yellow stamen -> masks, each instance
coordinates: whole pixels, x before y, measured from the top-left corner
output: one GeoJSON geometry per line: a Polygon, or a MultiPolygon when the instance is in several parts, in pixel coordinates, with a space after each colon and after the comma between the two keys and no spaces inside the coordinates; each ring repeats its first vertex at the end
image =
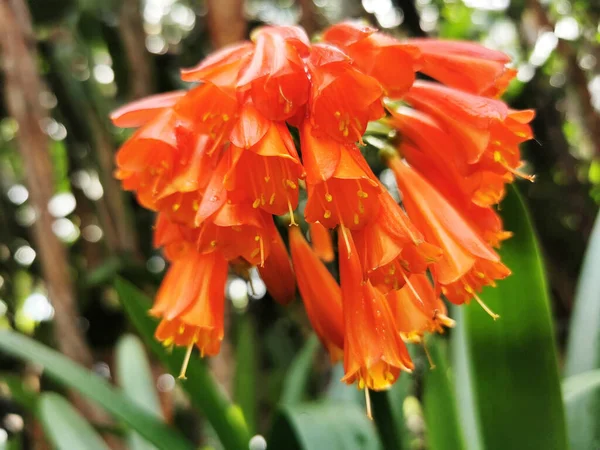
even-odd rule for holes
{"type": "Polygon", "coordinates": [[[192,352],[195,341],[195,337],[189,345],[188,345],[186,353],[181,369],[178,379],[184,380],[188,379],[186,377],[186,373],[189,362],[192,352]]]}
{"type": "Polygon", "coordinates": [[[264,255],[264,244],[262,238],[259,238],[260,250],[260,256],[261,262],[260,266],[263,267],[264,265],[265,258],[264,255]]]}
{"type": "Polygon", "coordinates": [[[364,389],[365,395],[366,409],[367,413],[367,417],[371,420],[373,420],[371,404],[370,396],[368,387],[364,389]]]}
{"type": "Polygon", "coordinates": [[[423,348],[428,360],[430,367],[431,370],[435,369],[436,367],[435,363],[434,363],[426,344],[425,340],[422,341],[423,348]]]}
{"type": "Polygon", "coordinates": [[[480,298],[477,294],[473,293],[473,295],[476,300],[485,312],[489,314],[493,319],[493,320],[497,320],[500,316],[492,311],[480,298]]]}
{"type": "Polygon", "coordinates": [[[414,287],[407,277],[404,272],[401,272],[404,279],[407,285],[412,292],[418,300],[420,303],[424,305],[424,303],[417,291],[416,291],[414,287]]]}
{"type": "Polygon", "coordinates": [[[290,222],[289,226],[296,226],[298,225],[295,220],[293,209],[291,202],[288,197],[287,201],[290,218],[290,222]]]}
{"type": "Polygon", "coordinates": [[[347,233],[346,227],[342,224],[340,225],[340,229],[342,233],[344,239],[348,254],[348,258],[350,257],[351,253],[351,249],[347,233]]]}

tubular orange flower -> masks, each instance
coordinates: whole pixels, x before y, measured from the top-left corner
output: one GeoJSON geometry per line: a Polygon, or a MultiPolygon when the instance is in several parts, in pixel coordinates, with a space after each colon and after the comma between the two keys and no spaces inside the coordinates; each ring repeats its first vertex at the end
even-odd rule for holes
{"type": "Polygon", "coordinates": [[[228,191],[238,190],[246,192],[248,201],[256,208],[260,208],[272,214],[281,215],[289,212],[292,217],[298,202],[298,180],[304,177],[304,170],[301,164],[289,131],[284,124],[272,122],[265,135],[254,145],[245,150],[235,147],[230,148],[232,152],[240,152],[241,154],[235,168],[230,169],[225,186],[228,191]]]}
{"type": "Polygon", "coordinates": [[[372,77],[366,75],[355,68],[351,60],[338,49],[324,44],[313,45],[308,67],[311,75],[311,88],[310,97],[309,120],[313,127],[320,130],[336,140],[349,143],[361,141],[368,122],[382,117],[384,113],[382,102],[383,92],[380,84],[372,77]],[[347,95],[352,92],[360,92],[360,95],[347,95]]]}
{"type": "Polygon", "coordinates": [[[158,213],[154,229],[153,244],[154,248],[163,248],[163,253],[167,260],[174,261],[180,258],[196,247],[195,243],[197,240],[198,231],[189,227],[173,221],[164,213],[158,213]]]}
{"type": "Polygon", "coordinates": [[[303,154],[303,160],[307,178],[308,199],[305,210],[305,217],[308,222],[319,222],[327,228],[333,228],[339,224],[343,224],[352,229],[358,229],[365,225],[376,213],[379,206],[377,199],[380,187],[358,148],[340,143],[325,135],[321,135],[306,122],[302,130],[301,135],[303,154]]]}
{"type": "Polygon", "coordinates": [[[204,255],[191,250],[173,262],[157,294],[155,303],[149,314],[163,319],[156,332],[156,336],[165,346],[176,345],[188,346],[196,345],[202,354],[213,355],[218,353],[223,336],[223,322],[224,292],[227,275],[227,262],[219,251],[204,255]]]}
{"type": "Polygon", "coordinates": [[[136,191],[140,203],[150,209],[157,209],[156,200],[159,195],[180,169],[180,160],[188,160],[192,151],[193,131],[193,124],[188,120],[177,114],[170,108],[160,113],[138,130],[134,135],[118,152],[116,158],[117,166],[116,177],[123,181],[124,189],[136,191]]]}
{"type": "Polygon", "coordinates": [[[235,87],[241,68],[249,62],[254,46],[251,42],[244,41],[225,47],[210,55],[193,68],[185,69],[181,70],[182,79],[186,81],[210,83],[232,93],[235,91],[235,87]]]}
{"type": "Polygon", "coordinates": [[[208,135],[213,142],[211,153],[224,143],[234,127],[241,112],[241,106],[234,93],[230,93],[212,84],[203,84],[192,89],[175,104],[173,108],[177,113],[193,121],[195,132],[208,135]]]}
{"type": "Polygon", "coordinates": [[[313,249],[322,261],[327,262],[332,262],[335,258],[331,234],[328,229],[318,222],[309,223],[309,228],[310,238],[313,249]]]}
{"type": "Polygon", "coordinates": [[[414,226],[406,214],[387,192],[382,192],[379,197],[380,206],[377,217],[363,228],[352,232],[353,237],[365,276],[369,278],[372,284],[384,292],[390,289],[398,289],[403,286],[411,274],[426,272],[428,265],[440,258],[441,252],[439,248],[424,241],[423,236],[414,226]]]}
{"type": "Polygon", "coordinates": [[[502,52],[491,50],[474,43],[457,41],[425,39],[411,39],[406,42],[419,49],[422,56],[420,71],[433,78],[449,86],[477,94],[490,97],[499,97],[506,89],[511,80],[516,76],[516,70],[505,67],[510,61],[510,57],[502,52]]]}
{"type": "Polygon", "coordinates": [[[344,328],[342,308],[341,290],[334,278],[307,243],[298,227],[290,227],[289,234],[291,255],[299,289],[307,314],[312,325],[323,344],[327,349],[333,363],[343,358],[344,339],[344,328]]]}
{"type": "Polygon", "coordinates": [[[394,172],[403,196],[403,203],[413,222],[423,233],[427,241],[440,247],[444,253],[440,260],[433,264],[432,269],[435,281],[442,285],[442,291],[451,302],[461,304],[474,297],[480,302],[476,294],[483,286],[494,285],[496,279],[504,278],[510,274],[510,270],[501,263],[499,257],[462,217],[430,184],[411,168],[397,157],[388,159],[388,164],[394,172]]]}
{"type": "Polygon", "coordinates": [[[464,160],[470,164],[478,163],[487,169],[503,174],[515,174],[530,178],[518,172],[521,162],[518,144],[532,138],[531,130],[528,124],[534,117],[533,111],[512,111],[501,101],[470,94],[429,82],[417,81],[404,98],[414,107],[426,112],[442,123],[448,133],[464,151],[464,160]]]}
{"type": "Polygon", "coordinates": [[[345,22],[329,27],[323,34],[323,39],[336,45],[347,53],[361,71],[379,81],[389,97],[399,98],[410,88],[415,79],[415,73],[420,67],[420,52],[417,47],[409,43],[403,43],[390,36],[380,33],[375,29],[356,22],[345,22]]]}
{"type": "Polygon", "coordinates": [[[493,209],[488,207],[503,199],[505,192],[505,183],[509,182],[505,176],[489,170],[475,170],[475,165],[465,164],[464,155],[459,155],[459,150],[448,133],[443,130],[437,121],[427,114],[405,107],[401,107],[395,110],[390,110],[392,116],[388,122],[402,133],[400,152],[404,158],[459,210],[472,226],[479,231],[486,241],[495,246],[511,235],[503,230],[501,221],[493,209]]]}
{"type": "Polygon", "coordinates": [[[260,275],[272,297],[282,305],[286,305],[293,301],[296,295],[296,287],[295,276],[288,253],[282,238],[274,225],[271,231],[271,239],[269,256],[265,260],[264,266],[258,268],[260,275]]]}
{"type": "Polygon", "coordinates": [[[231,261],[241,257],[251,264],[262,266],[269,255],[271,240],[269,230],[272,225],[272,217],[246,204],[237,204],[228,202],[199,228],[197,244],[201,253],[217,251],[221,252],[227,260],[231,261]]]}
{"type": "Polygon", "coordinates": [[[303,57],[309,55],[309,40],[304,31],[298,27],[263,27],[254,33],[255,48],[248,64],[241,72],[236,86],[241,90],[249,89],[253,101],[257,108],[267,117],[272,120],[284,120],[293,116],[308,100],[309,82],[303,57]]]}
{"type": "Polygon", "coordinates": [[[172,264],[160,288],[151,313],[162,319],[155,336],[166,344],[189,346],[183,372],[195,344],[202,354],[216,354],[223,336],[223,291],[229,265],[245,274],[256,265],[274,299],[285,305],[295,297],[295,276],[309,319],[334,362],[344,358],[345,381],[364,389],[386,389],[412,364],[403,340],[419,341],[423,334],[453,325],[439,296],[444,295],[456,305],[475,299],[491,314],[476,293],[510,273],[492,248],[509,236],[494,208],[504,195],[506,185],[522,174],[519,144],[531,138],[532,110],[516,111],[497,99],[514,76],[506,55],[468,43],[421,40],[400,41],[359,23],[347,22],[326,29],[322,43],[312,44],[301,27],[269,26],[253,31],[250,41],[232,45],[209,56],[195,67],[182,71],[182,79],[200,83],[189,89],[146,98],[116,110],[111,117],[117,126],[140,127],[118,152],[116,176],[127,190],[133,191],[142,205],[158,212],[154,241],[172,264]],[[401,192],[402,206],[395,201],[371,169],[359,147],[369,122],[383,118],[385,97],[403,102],[396,110],[387,102],[391,115],[382,121],[398,130],[398,154],[385,144],[379,150],[396,176],[401,192]],[[272,216],[287,214],[293,226],[301,189],[308,191],[303,215],[309,226],[313,249],[297,226],[289,230],[291,260],[272,216]],[[330,231],[337,228],[341,288],[322,261],[332,262],[335,257],[330,231]],[[441,82],[414,81],[418,71],[441,82]],[[301,143],[297,151],[296,130],[301,143]]]}
{"type": "Polygon", "coordinates": [[[416,343],[420,342],[425,332],[442,332],[444,327],[453,327],[455,322],[447,316],[447,310],[445,305],[426,276],[421,274],[416,274],[410,276],[405,286],[398,290],[392,290],[387,295],[387,299],[394,317],[397,329],[404,340],[416,343]]]}
{"type": "Polygon", "coordinates": [[[356,382],[360,389],[384,390],[390,387],[396,380],[401,370],[410,371],[413,365],[406,347],[396,331],[393,316],[385,296],[371,285],[370,281],[363,281],[363,273],[355,246],[351,237],[343,238],[350,232],[342,227],[339,233],[340,273],[344,318],[344,365],[345,375],[342,380],[349,384],[356,382]]]}
{"type": "Polygon", "coordinates": [[[180,98],[186,94],[186,91],[174,91],[161,94],[153,95],[130,103],[114,111],[110,114],[110,118],[115,126],[123,128],[135,128],[143,125],[155,117],[160,112],[165,109],[174,105],[180,98]]]}

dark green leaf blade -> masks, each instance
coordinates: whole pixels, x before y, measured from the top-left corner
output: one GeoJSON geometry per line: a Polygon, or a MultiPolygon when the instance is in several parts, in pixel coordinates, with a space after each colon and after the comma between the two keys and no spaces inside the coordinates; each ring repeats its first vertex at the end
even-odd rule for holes
{"type": "Polygon", "coordinates": [[[315,334],[312,334],[307,340],[300,351],[294,359],[290,366],[285,378],[281,395],[279,402],[282,405],[291,405],[299,403],[304,399],[314,359],[317,352],[321,344],[315,334]]]}
{"type": "MultiPolygon", "coordinates": [[[[241,409],[229,401],[219,385],[215,382],[204,361],[192,356],[187,369],[187,380],[181,383],[182,388],[187,391],[193,404],[201,410],[216,432],[224,447],[229,450],[247,449],[250,436],[241,409]]],[[[185,349],[174,348],[170,353],[153,337],[157,322],[147,315],[147,307],[150,303],[148,297],[130,283],[122,279],[117,279],[115,286],[128,317],[134,325],[149,348],[172,373],[178,373],[184,359],[185,349]]]]}
{"type": "Polygon", "coordinates": [[[483,447],[478,414],[476,414],[476,401],[474,397],[475,393],[472,387],[473,381],[473,376],[470,365],[470,357],[466,343],[466,333],[462,307],[452,305],[450,310],[452,316],[456,321],[456,326],[451,335],[451,347],[452,367],[454,375],[454,383],[459,419],[461,426],[462,433],[465,439],[465,446],[466,450],[483,450],[483,447]]]}
{"type": "Polygon", "coordinates": [[[502,449],[523,450],[537,449],[562,450],[567,448],[565,421],[559,380],[551,315],[544,271],[537,243],[526,208],[517,192],[513,188],[502,205],[505,228],[514,232],[514,237],[504,243],[500,252],[504,263],[514,272],[511,276],[499,282],[497,288],[487,288],[481,296],[490,308],[500,315],[500,319],[495,322],[475,303],[464,308],[466,340],[470,356],[473,386],[481,427],[483,446],[488,450],[502,449]]]}
{"type": "Polygon", "coordinates": [[[425,419],[427,427],[427,439],[428,447],[432,450],[459,450],[465,448],[464,439],[458,413],[453,380],[454,375],[449,366],[448,359],[447,343],[441,338],[437,336],[431,336],[427,341],[427,345],[436,368],[425,369],[423,398],[425,419]]]}
{"type": "Polygon", "coordinates": [[[83,395],[96,402],[115,417],[134,429],[159,448],[167,448],[175,450],[189,450],[192,446],[178,434],[144,410],[129,400],[118,390],[112,387],[103,379],[78,365],[59,353],[21,334],[7,330],[0,330],[0,350],[5,353],[30,362],[44,366],[45,372],[59,383],[78,391],[83,395]]]}
{"type": "Polygon", "coordinates": [[[282,408],[273,425],[268,442],[269,448],[292,450],[314,450],[318,449],[337,450],[382,450],[382,446],[377,436],[374,425],[366,416],[364,410],[350,403],[337,404],[333,403],[323,403],[319,404],[311,404],[289,405],[282,408]]]}
{"type": "Polygon", "coordinates": [[[257,383],[257,363],[256,334],[251,315],[245,315],[240,321],[236,346],[236,369],[234,379],[234,399],[240,406],[243,412],[249,430],[256,431],[257,395],[256,396],[257,383]]]}
{"type": "Polygon", "coordinates": [[[46,436],[50,439],[57,450],[71,450],[75,449],[98,450],[108,450],[107,446],[102,439],[85,419],[79,415],[69,403],[69,402],[59,395],[54,393],[46,393],[41,396],[38,405],[38,417],[45,431],[46,436]]]}

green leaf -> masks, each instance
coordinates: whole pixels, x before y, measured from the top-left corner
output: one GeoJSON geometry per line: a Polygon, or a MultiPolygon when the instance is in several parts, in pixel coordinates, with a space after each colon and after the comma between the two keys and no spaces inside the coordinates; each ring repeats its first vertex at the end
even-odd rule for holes
{"type": "Polygon", "coordinates": [[[591,392],[600,388],[600,369],[595,370],[572,376],[564,380],[562,386],[564,402],[567,404],[576,402],[585,397],[591,394],[591,392]]]}
{"type": "MultiPolygon", "coordinates": [[[[229,401],[219,385],[215,381],[211,375],[204,361],[198,358],[192,357],[187,368],[187,380],[180,383],[182,388],[187,391],[193,404],[200,409],[215,430],[225,449],[231,450],[247,449],[250,436],[241,409],[229,401]]],[[[178,373],[184,359],[185,349],[175,348],[171,353],[153,338],[157,321],[148,316],[147,308],[150,303],[150,299],[130,283],[118,277],[115,286],[128,317],[140,334],[146,344],[165,366],[173,373],[178,373]]]]}
{"type": "Polygon", "coordinates": [[[320,343],[316,335],[312,334],[307,340],[301,350],[295,358],[290,366],[285,378],[281,395],[279,402],[282,405],[292,405],[301,402],[305,396],[315,356],[319,348],[320,343]]]}
{"type": "Polygon", "coordinates": [[[107,450],[109,449],[102,439],[86,421],[64,398],[57,394],[53,393],[46,393],[41,396],[38,406],[38,416],[47,436],[57,450],[71,450],[75,449],[98,450],[107,450]]]}
{"type": "MultiPolygon", "coordinates": [[[[600,213],[594,225],[585,256],[575,296],[574,306],[569,327],[565,368],[565,376],[571,377],[600,368],[600,219],[600,213]]],[[[568,405],[567,410],[570,444],[574,450],[585,450],[598,447],[600,440],[600,390],[593,390],[588,396],[568,405]]]]}
{"type": "Polygon", "coordinates": [[[565,365],[565,375],[570,376],[600,368],[600,239],[600,213],[595,222],[584,259],[575,296],[574,306],[570,324],[567,342],[567,351],[565,365]]]}
{"type": "MultiPolygon", "coordinates": [[[[385,449],[390,450],[402,450],[403,446],[403,442],[404,420],[403,414],[397,416],[397,411],[394,411],[393,402],[395,400],[388,391],[374,392],[369,393],[372,406],[373,420],[385,449]]],[[[409,377],[405,374],[396,382],[392,388],[396,390],[402,387],[401,381],[409,377]]]]}
{"type": "Polygon", "coordinates": [[[452,367],[454,371],[454,384],[456,396],[459,420],[464,438],[465,448],[468,450],[483,450],[482,438],[480,430],[479,418],[476,412],[476,402],[472,387],[473,381],[473,377],[470,364],[470,357],[466,341],[465,321],[463,317],[463,308],[455,305],[451,305],[451,315],[456,320],[457,326],[451,333],[451,347],[452,367]]]}
{"type": "Polygon", "coordinates": [[[569,433],[570,448],[574,450],[583,450],[600,448],[600,433],[597,428],[599,421],[598,417],[600,392],[600,369],[596,369],[569,377],[563,381],[563,396],[565,404],[567,416],[567,422],[569,433]]]}
{"type": "MultiPolygon", "coordinates": [[[[119,385],[123,388],[126,396],[139,406],[158,419],[163,421],[161,406],[156,391],[150,366],[145,354],[144,347],[138,338],[132,335],[125,335],[119,341],[116,347],[116,377],[119,385]]],[[[128,435],[129,450],[151,450],[156,448],[140,437],[138,433],[132,432],[128,435]]]]}
{"type": "Polygon", "coordinates": [[[234,379],[234,398],[241,408],[250,431],[254,432],[256,428],[257,399],[256,395],[257,379],[257,363],[256,334],[251,316],[246,313],[241,319],[238,335],[236,349],[236,369],[234,379]]]}
{"type": "Polygon", "coordinates": [[[0,330],[0,351],[21,359],[44,366],[45,373],[56,381],[67,387],[77,390],[83,395],[96,402],[115,417],[134,429],[159,448],[166,448],[174,450],[189,450],[192,446],[178,434],[124,396],[122,392],[112,387],[103,379],[73,362],[61,354],[21,334],[7,330],[0,330]]]}
{"type": "Polygon", "coordinates": [[[27,386],[19,375],[11,373],[0,373],[0,382],[4,383],[8,386],[11,398],[15,400],[20,405],[32,413],[35,412],[39,398],[39,393],[27,386]]]}
{"type": "Polygon", "coordinates": [[[466,344],[468,348],[473,390],[481,428],[483,445],[486,450],[567,449],[567,441],[564,414],[555,351],[554,334],[544,271],[537,243],[526,208],[516,190],[511,189],[501,207],[506,229],[514,232],[514,237],[504,243],[500,252],[503,262],[514,272],[508,278],[499,282],[497,288],[487,288],[481,296],[488,306],[502,317],[494,322],[475,302],[464,309],[466,344]]]}
{"type": "Polygon", "coordinates": [[[425,419],[427,427],[427,441],[429,450],[459,450],[465,448],[464,439],[458,414],[453,378],[454,374],[448,364],[447,344],[441,337],[432,336],[426,341],[435,368],[425,369],[423,398],[425,419]]]}
{"type": "Polygon", "coordinates": [[[373,423],[366,417],[364,409],[350,403],[337,404],[333,403],[289,405],[282,408],[273,425],[270,437],[267,441],[270,448],[292,450],[313,450],[317,449],[338,450],[382,450],[382,446],[377,436],[373,423]]]}

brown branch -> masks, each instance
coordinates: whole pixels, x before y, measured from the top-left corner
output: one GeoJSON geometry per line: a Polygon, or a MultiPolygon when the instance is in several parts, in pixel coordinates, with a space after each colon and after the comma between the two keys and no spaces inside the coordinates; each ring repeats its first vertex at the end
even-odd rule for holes
{"type": "Polygon", "coordinates": [[[207,0],[208,12],[208,25],[211,38],[214,47],[219,48],[246,39],[247,25],[244,15],[244,4],[243,0],[207,0]]]}
{"type": "Polygon", "coordinates": [[[141,4],[141,0],[122,0],[119,17],[119,31],[123,44],[128,67],[129,89],[129,97],[134,99],[150,95],[153,91],[153,78],[151,60],[145,45],[146,35],[143,26],[141,4]]]}
{"type": "MultiPolygon", "coordinates": [[[[569,43],[559,38],[557,49],[560,56],[564,59],[567,69],[567,76],[575,92],[581,111],[582,122],[584,127],[592,142],[596,155],[600,157],[600,114],[595,109],[592,103],[591,94],[588,88],[588,82],[586,74],[579,66],[576,53],[569,43]]],[[[538,0],[528,0],[527,4],[534,14],[540,28],[543,29],[554,30],[554,25],[548,16],[547,12],[538,0]]]]}
{"type": "Polygon", "coordinates": [[[301,12],[300,25],[304,28],[310,38],[319,30],[319,17],[313,0],[299,0],[298,2],[300,6],[301,12]]]}
{"type": "MultiPolygon", "coordinates": [[[[84,366],[91,367],[93,360],[82,333],[77,324],[78,315],[67,252],[52,230],[53,219],[48,210],[48,203],[54,192],[53,168],[49,153],[49,145],[48,138],[39,125],[47,115],[47,111],[43,109],[39,101],[42,91],[42,82],[37,71],[37,56],[30,15],[24,0],[0,0],[0,46],[5,77],[4,91],[6,104],[9,114],[17,121],[19,127],[18,138],[19,148],[24,165],[26,181],[29,189],[31,205],[35,209],[37,217],[33,227],[33,235],[47,289],[55,311],[54,327],[55,339],[60,351],[71,359],[84,366]]],[[[105,420],[106,416],[79,396],[72,393],[72,399],[77,406],[88,418],[98,421],[105,420]]]]}
{"type": "Polygon", "coordinates": [[[82,82],[74,78],[71,69],[74,64],[73,55],[79,53],[86,54],[87,49],[77,44],[77,38],[73,30],[65,29],[53,34],[51,38],[40,47],[50,67],[49,80],[55,92],[61,99],[59,106],[71,124],[72,134],[81,142],[90,143],[93,149],[92,156],[97,167],[104,194],[95,204],[104,233],[106,245],[111,253],[127,253],[137,256],[139,252],[137,234],[130,216],[125,197],[117,181],[113,178],[114,142],[108,129],[106,117],[108,113],[101,105],[94,108],[87,95],[83,83],[89,83],[90,90],[95,88],[92,81],[82,82]]]}

